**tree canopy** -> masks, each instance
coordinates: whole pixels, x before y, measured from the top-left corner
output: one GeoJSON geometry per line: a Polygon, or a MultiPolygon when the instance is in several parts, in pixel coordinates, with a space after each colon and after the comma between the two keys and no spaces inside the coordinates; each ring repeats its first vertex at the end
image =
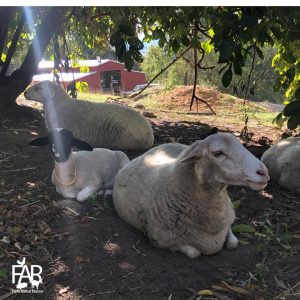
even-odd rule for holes
{"type": "MultiPolygon", "coordinates": [[[[289,128],[294,129],[300,124],[300,53],[299,49],[300,25],[300,9],[292,7],[137,7],[98,7],[30,8],[34,25],[33,29],[30,25],[24,8],[0,8],[1,23],[0,28],[0,55],[1,59],[0,88],[0,103],[4,101],[4,94],[2,85],[7,87],[13,81],[22,79],[22,83],[11,94],[9,98],[16,98],[28,85],[52,37],[56,35],[64,41],[77,41],[73,48],[79,56],[93,56],[101,50],[110,45],[114,47],[118,60],[124,63],[129,70],[134,66],[134,62],[142,63],[143,59],[141,52],[144,42],[158,41],[158,45],[171,56],[175,57],[187,49],[194,51],[193,59],[195,67],[195,73],[207,67],[203,63],[206,54],[214,51],[223,86],[235,85],[234,75],[241,76],[244,72],[247,60],[251,59],[253,67],[260,60],[264,58],[264,47],[268,45],[276,49],[272,62],[275,74],[274,91],[284,90],[287,104],[283,113],[278,116],[277,121],[281,122],[287,120],[289,128]],[[21,64],[10,74],[8,70],[12,62],[21,64]],[[40,53],[35,50],[39,43],[40,53]]],[[[245,98],[250,91],[251,66],[250,71],[238,84],[246,89],[245,98]]]]}

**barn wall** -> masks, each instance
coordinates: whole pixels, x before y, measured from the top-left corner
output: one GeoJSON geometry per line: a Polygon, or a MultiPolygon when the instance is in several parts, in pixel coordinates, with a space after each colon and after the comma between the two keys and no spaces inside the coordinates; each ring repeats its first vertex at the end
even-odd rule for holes
{"type": "Polygon", "coordinates": [[[124,91],[128,91],[132,90],[135,86],[141,84],[145,84],[147,83],[145,73],[139,72],[133,72],[135,71],[128,72],[127,70],[123,69],[121,72],[123,88],[124,91]]]}
{"type": "MultiPolygon", "coordinates": [[[[124,91],[128,91],[132,90],[135,86],[139,84],[143,84],[147,83],[145,73],[141,72],[133,71],[129,72],[124,68],[124,64],[118,62],[112,61],[107,62],[96,66],[89,67],[89,72],[96,71],[97,73],[91,75],[83,79],[83,81],[87,82],[91,91],[100,91],[100,73],[104,71],[121,71],[121,87],[124,91]]],[[[73,72],[79,72],[80,68],[73,68],[73,72]]],[[[44,70],[47,71],[52,71],[52,69],[39,69],[40,72],[44,70]]]]}

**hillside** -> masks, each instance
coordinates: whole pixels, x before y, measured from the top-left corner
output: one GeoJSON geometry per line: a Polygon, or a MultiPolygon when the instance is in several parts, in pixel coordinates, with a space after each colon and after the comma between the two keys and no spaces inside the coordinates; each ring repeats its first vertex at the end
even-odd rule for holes
{"type": "Polygon", "coordinates": [[[237,133],[241,131],[244,126],[245,114],[248,115],[248,127],[250,131],[260,131],[262,136],[270,136],[274,141],[278,138],[281,132],[272,122],[278,112],[270,108],[267,104],[263,104],[249,101],[246,101],[244,106],[244,100],[231,95],[222,93],[213,88],[201,87],[197,87],[197,96],[207,102],[217,114],[215,116],[208,107],[208,106],[201,102],[198,105],[194,103],[192,110],[189,109],[192,93],[192,86],[180,86],[168,91],[155,88],[147,90],[136,98],[123,100],[127,104],[133,107],[152,112],[158,119],[162,119],[167,121],[186,122],[198,122],[232,131],[237,133]]]}

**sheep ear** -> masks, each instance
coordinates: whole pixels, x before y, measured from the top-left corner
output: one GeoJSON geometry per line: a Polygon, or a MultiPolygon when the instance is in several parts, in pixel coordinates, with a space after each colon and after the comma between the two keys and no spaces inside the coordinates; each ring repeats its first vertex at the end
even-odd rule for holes
{"type": "Polygon", "coordinates": [[[180,164],[181,163],[192,163],[196,162],[199,158],[203,157],[206,153],[206,148],[204,147],[204,143],[201,141],[197,141],[190,146],[190,147],[183,151],[178,160],[180,164]]]}
{"type": "Polygon", "coordinates": [[[39,138],[32,139],[29,143],[29,145],[34,146],[44,146],[49,144],[49,138],[47,137],[37,137],[39,138]]]}
{"type": "Polygon", "coordinates": [[[78,139],[77,138],[73,138],[72,142],[72,146],[74,146],[82,150],[89,151],[93,151],[93,147],[86,142],[78,139]]]}

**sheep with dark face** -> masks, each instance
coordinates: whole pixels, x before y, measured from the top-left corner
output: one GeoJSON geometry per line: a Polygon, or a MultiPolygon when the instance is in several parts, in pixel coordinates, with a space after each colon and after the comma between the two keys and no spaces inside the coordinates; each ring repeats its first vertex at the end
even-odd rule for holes
{"type": "Polygon", "coordinates": [[[271,180],[280,185],[282,188],[294,191],[300,192],[300,137],[291,138],[285,139],[278,142],[265,151],[261,158],[262,162],[266,165],[268,169],[270,174],[271,180]]]}
{"type": "Polygon", "coordinates": [[[29,144],[33,146],[40,146],[49,145],[51,153],[55,161],[55,166],[52,173],[52,182],[56,187],[56,191],[63,196],[67,198],[77,198],[78,201],[83,201],[87,199],[90,194],[103,190],[111,190],[112,188],[115,176],[122,167],[129,162],[128,158],[122,151],[114,151],[100,148],[94,149],[87,143],[74,137],[70,130],[59,128],[51,130],[48,136],[35,138],[29,144]],[[86,151],[72,152],[72,147],[76,147],[86,151]]]}
{"type": "Polygon", "coordinates": [[[138,112],[125,106],[117,104],[101,103],[95,103],[88,101],[71,99],[62,87],[49,81],[44,81],[40,83],[30,87],[24,92],[25,98],[43,103],[46,124],[49,130],[56,128],[65,128],[73,132],[74,136],[87,142],[94,147],[98,147],[119,150],[139,150],[148,149],[153,146],[154,137],[152,128],[146,119],[138,112]]]}
{"type": "Polygon", "coordinates": [[[231,226],[235,218],[235,213],[226,190],[226,185],[245,185],[254,190],[259,190],[265,187],[269,179],[268,172],[265,166],[247,150],[242,145],[233,135],[223,133],[212,135],[201,141],[197,141],[189,147],[181,144],[164,144],[154,148],[127,164],[116,176],[113,191],[113,204],[120,217],[147,235],[153,243],[159,247],[182,252],[192,259],[202,254],[213,254],[220,250],[227,237],[226,248],[236,248],[238,241],[231,231],[231,226]]]}

